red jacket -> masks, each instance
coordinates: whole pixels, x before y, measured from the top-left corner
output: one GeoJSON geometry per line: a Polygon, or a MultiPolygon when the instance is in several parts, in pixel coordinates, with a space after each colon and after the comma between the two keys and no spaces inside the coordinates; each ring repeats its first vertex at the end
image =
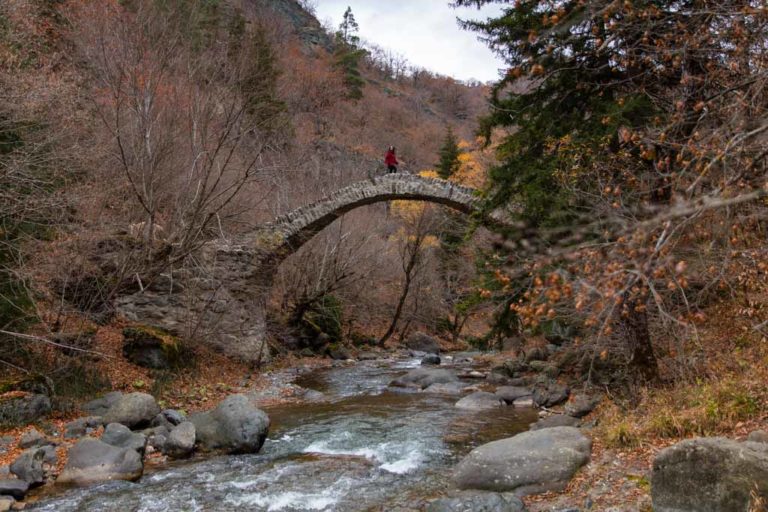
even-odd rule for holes
{"type": "Polygon", "coordinates": [[[385,164],[388,166],[394,166],[398,165],[398,161],[397,159],[394,151],[388,150],[385,156],[385,164]]]}

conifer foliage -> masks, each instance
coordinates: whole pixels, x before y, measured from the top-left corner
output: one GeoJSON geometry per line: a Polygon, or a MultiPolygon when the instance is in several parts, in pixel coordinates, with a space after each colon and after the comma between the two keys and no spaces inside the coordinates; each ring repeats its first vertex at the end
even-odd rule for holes
{"type": "Polygon", "coordinates": [[[365,82],[361,75],[359,67],[361,59],[368,53],[360,47],[360,39],[357,34],[359,30],[359,26],[350,7],[348,7],[344,13],[343,20],[336,34],[336,45],[335,58],[336,64],[343,72],[347,98],[355,100],[362,98],[363,94],[363,89],[365,82]]]}
{"type": "Polygon", "coordinates": [[[444,140],[439,152],[439,161],[437,165],[437,171],[439,176],[444,179],[451,177],[459,168],[461,164],[460,157],[462,152],[459,146],[458,140],[451,127],[448,126],[444,140]]]}

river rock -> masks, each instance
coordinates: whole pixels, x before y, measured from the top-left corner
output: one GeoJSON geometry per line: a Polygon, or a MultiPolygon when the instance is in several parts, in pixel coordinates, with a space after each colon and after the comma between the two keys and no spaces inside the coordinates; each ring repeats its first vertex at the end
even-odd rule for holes
{"type": "Polygon", "coordinates": [[[119,423],[109,423],[106,427],[102,436],[101,441],[112,446],[134,450],[141,455],[144,454],[147,443],[147,437],[141,433],[135,433],[125,426],[119,423]]]}
{"type": "Polygon", "coordinates": [[[0,512],[6,512],[15,509],[16,501],[12,496],[6,495],[0,495],[0,512]]]}
{"type": "Polygon", "coordinates": [[[517,408],[530,408],[534,407],[533,396],[522,397],[518,398],[513,401],[512,405],[517,408]]]}
{"type": "Polygon", "coordinates": [[[435,354],[428,354],[428,355],[424,357],[421,361],[421,365],[440,365],[441,363],[441,357],[435,354]]]}
{"type": "Polygon", "coordinates": [[[147,448],[157,451],[164,451],[168,436],[170,435],[170,430],[163,426],[160,426],[142,431],[147,437],[147,448]]]}
{"type": "Polygon", "coordinates": [[[34,427],[23,434],[20,439],[19,444],[19,448],[26,449],[43,445],[48,444],[48,442],[44,435],[35,428],[34,427]]]}
{"type": "Polygon", "coordinates": [[[392,381],[389,386],[400,387],[412,387],[421,389],[425,389],[433,384],[439,384],[459,381],[458,377],[452,372],[446,369],[434,368],[417,368],[410,371],[406,374],[392,381]]]}
{"type": "Polygon", "coordinates": [[[406,347],[412,350],[429,353],[439,354],[440,350],[440,346],[437,340],[431,336],[421,332],[416,332],[408,337],[405,343],[406,347]]]}
{"type": "Polygon", "coordinates": [[[422,391],[428,393],[442,394],[451,395],[459,395],[463,393],[465,389],[464,384],[457,382],[442,383],[432,384],[422,391]]]}
{"type": "Polygon", "coordinates": [[[525,352],[525,356],[524,359],[526,363],[530,363],[534,361],[546,361],[549,355],[546,348],[542,347],[533,347],[525,352]]]}
{"type": "Polygon", "coordinates": [[[97,482],[113,480],[136,480],[141,477],[143,470],[142,458],[135,450],[113,446],[93,438],[83,438],[70,450],[67,463],[56,482],[64,484],[86,485],[97,482]]]}
{"type": "Polygon", "coordinates": [[[683,441],[661,451],[653,461],[651,492],[654,512],[730,512],[750,510],[752,492],[768,500],[768,444],[748,442],[742,443],[723,438],[697,438],[683,441]]]}
{"type": "Polygon", "coordinates": [[[580,420],[571,416],[563,414],[555,414],[541,419],[530,425],[530,430],[539,430],[547,428],[560,427],[574,427],[579,426],[580,420]]]}
{"type": "Polygon", "coordinates": [[[363,351],[365,352],[361,352],[357,355],[357,359],[360,361],[370,361],[379,359],[380,355],[375,352],[363,351]]]}
{"type": "Polygon", "coordinates": [[[58,461],[58,457],[55,445],[47,445],[42,447],[44,451],[44,455],[43,460],[44,464],[51,466],[55,466],[58,461]]]}
{"type": "Polygon", "coordinates": [[[565,413],[572,417],[581,418],[593,411],[599,402],[599,398],[594,397],[584,394],[578,394],[571,397],[571,399],[565,406],[565,413]]]}
{"type": "Polygon", "coordinates": [[[472,492],[467,491],[458,493],[456,496],[439,499],[431,502],[426,508],[426,512],[525,512],[527,509],[521,500],[516,496],[509,494],[503,494],[487,492],[472,492]]]}
{"type": "Polygon", "coordinates": [[[14,460],[10,467],[10,471],[20,479],[25,481],[31,486],[36,486],[44,483],[45,477],[45,473],[43,468],[43,464],[46,452],[43,448],[36,447],[26,450],[14,460]]]}
{"type": "Polygon", "coordinates": [[[196,440],[196,433],[195,426],[192,422],[186,421],[175,427],[170,433],[166,441],[164,449],[165,453],[174,458],[181,458],[188,457],[193,452],[196,440]]]}
{"type": "Polygon", "coordinates": [[[229,453],[255,453],[259,451],[266,437],[270,423],[268,416],[254,405],[245,395],[237,394],[228,397],[214,409],[210,411],[193,415],[189,418],[196,428],[196,435],[197,441],[204,450],[219,450],[229,453]]]}
{"type": "Polygon", "coordinates": [[[64,425],[64,439],[77,439],[90,433],[103,424],[103,419],[99,416],[90,416],[76,419],[64,425]]]}
{"type": "Polygon", "coordinates": [[[503,492],[513,491],[519,496],[550,491],[559,491],[564,489],[576,471],[590,459],[591,441],[576,428],[570,427],[556,427],[535,431],[525,432],[509,438],[496,441],[483,445],[475,449],[460,462],[454,471],[453,479],[460,489],[476,489],[503,492]]]}
{"type": "Polygon", "coordinates": [[[162,426],[168,429],[169,431],[186,420],[185,415],[179,411],[171,409],[165,409],[158,414],[151,422],[151,426],[154,427],[162,426]]]}
{"type": "Polygon", "coordinates": [[[505,401],[500,397],[491,393],[481,391],[477,391],[460,399],[454,406],[460,409],[479,410],[493,409],[506,406],[505,401]]]}
{"type": "Polygon", "coordinates": [[[747,441],[753,442],[768,443],[768,431],[762,430],[755,430],[748,435],[747,441]]]}
{"type": "Polygon", "coordinates": [[[0,482],[0,495],[10,496],[16,500],[23,500],[27,493],[29,488],[29,483],[19,479],[2,479],[0,482]]]}
{"type": "Polygon", "coordinates": [[[508,404],[512,404],[518,399],[525,397],[532,397],[532,391],[528,388],[516,386],[502,386],[496,389],[495,394],[504,400],[508,404]]]}
{"type": "Polygon", "coordinates": [[[561,404],[568,399],[570,392],[569,388],[552,380],[544,383],[537,384],[533,391],[533,398],[534,404],[540,407],[550,407],[561,404]]]}
{"type": "Polygon", "coordinates": [[[5,399],[0,399],[0,424],[25,424],[32,423],[48,415],[51,411],[51,402],[48,396],[41,394],[33,394],[24,396],[5,399]]]}
{"type": "Polygon", "coordinates": [[[96,399],[90,401],[80,406],[80,408],[87,413],[94,416],[104,416],[109,409],[123,396],[123,392],[113,391],[115,392],[110,392],[96,399]]]}
{"type": "Polygon", "coordinates": [[[345,347],[341,345],[336,343],[332,343],[327,347],[326,353],[331,359],[336,360],[347,360],[352,358],[349,352],[345,347]]]}
{"type": "Polygon", "coordinates": [[[105,423],[119,423],[131,428],[135,428],[148,425],[156,415],[160,413],[160,409],[154,397],[145,393],[136,392],[120,396],[109,408],[106,412],[103,417],[105,423]]]}

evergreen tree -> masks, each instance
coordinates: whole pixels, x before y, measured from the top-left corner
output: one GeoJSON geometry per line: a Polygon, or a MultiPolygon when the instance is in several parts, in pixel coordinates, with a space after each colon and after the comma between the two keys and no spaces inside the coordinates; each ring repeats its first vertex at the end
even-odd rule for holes
{"type": "Polygon", "coordinates": [[[439,151],[439,162],[437,165],[437,171],[439,176],[444,179],[448,179],[452,175],[459,169],[460,165],[459,157],[461,154],[461,149],[459,148],[458,141],[453,131],[452,127],[448,126],[443,143],[439,151]]]}
{"type": "Polygon", "coordinates": [[[356,21],[350,7],[348,7],[343,16],[343,20],[336,34],[336,40],[335,63],[342,71],[344,75],[344,83],[347,89],[346,96],[350,99],[360,99],[363,95],[363,89],[365,82],[360,72],[359,65],[360,59],[364,57],[367,52],[359,47],[359,36],[356,35],[359,30],[359,26],[356,21]]]}

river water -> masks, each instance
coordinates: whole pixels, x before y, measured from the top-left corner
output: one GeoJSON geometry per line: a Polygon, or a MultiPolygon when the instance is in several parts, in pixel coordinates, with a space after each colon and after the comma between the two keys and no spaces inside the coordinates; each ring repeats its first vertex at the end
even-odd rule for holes
{"type": "Polygon", "coordinates": [[[524,431],[537,418],[536,411],[509,407],[493,411],[463,411],[453,407],[458,397],[392,390],[386,386],[392,379],[419,364],[418,360],[395,361],[370,361],[304,374],[295,383],[325,394],[321,400],[265,409],[272,421],[269,437],[259,454],[221,457],[176,463],[147,474],[137,482],[113,482],[84,489],[74,489],[37,503],[27,510],[58,512],[81,511],[129,512],[222,511],[420,511],[429,500],[450,490],[450,468],[476,445],[524,431]]]}

